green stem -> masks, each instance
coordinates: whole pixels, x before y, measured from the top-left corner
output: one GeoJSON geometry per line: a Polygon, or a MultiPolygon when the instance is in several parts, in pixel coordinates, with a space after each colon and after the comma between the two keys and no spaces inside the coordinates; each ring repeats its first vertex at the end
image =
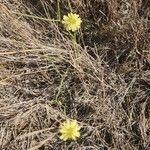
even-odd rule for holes
{"type": "Polygon", "coordinates": [[[73,13],[71,5],[70,0],[68,0],[68,5],[71,13],[72,11],[73,13]]]}
{"type": "Polygon", "coordinates": [[[61,19],[60,14],[60,0],[57,0],[57,18],[60,22],[61,19]]]}
{"type": "Polygon", "coordinates": [[[73,33],[74,42],[76,43],[76,32],[73,33]]]}
{"type": "Polygon", "coordinates": [[[40,17],[32,15],[25,14],[21,13],[18,13],[14,12],[14,14],[22,16],[27,17],[33,18],[41,20],[48,21],[48,22],[51,21],[59,22],[61,20],[49,19],[40,17]]]}
{"type": "Polygon", "coordinates": [[[70,32],[73,44],[74,52],[76,58],[78,58],[79,52],[77,46],[76,32],[75,32],[71,34],[70,32]]]}

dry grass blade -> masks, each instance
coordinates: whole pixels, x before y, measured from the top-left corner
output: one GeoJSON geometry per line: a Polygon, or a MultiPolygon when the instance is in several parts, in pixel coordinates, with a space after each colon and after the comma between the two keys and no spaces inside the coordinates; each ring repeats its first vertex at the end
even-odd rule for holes
{"type": "Polygon", "coordinates": [[[150,44],[149,29],[150,25],[149,18],[149,0],[86,0],[82,1],[76,0],[27,0],[10,0],[0,0],[0,150],[94,150],[116,150],[120,149],[125,150],[148,150],[150,146],[150,63],[150,44]],[[77,121],[81,127],[81,134],[77,141],[69,141],[63,142],[59,137],[58,128],[63,121],[70,118],[77,121]],[[82,20],[80,29],[74,34],[67,31],[61,21],[70,11],[79,15],[82,20]]]}
{"type": "MultiPolygon", "coordinates": [[[[48,129],[44,129],[32,132],[22,135],[16,138],[16,140],[20,140],[24,138],[36,135],[45,131],[49,131],[55,128],[46,128],[48,129]]],[[[52,138],[52,137],[51,136],[51,138],[52,138]]]]}

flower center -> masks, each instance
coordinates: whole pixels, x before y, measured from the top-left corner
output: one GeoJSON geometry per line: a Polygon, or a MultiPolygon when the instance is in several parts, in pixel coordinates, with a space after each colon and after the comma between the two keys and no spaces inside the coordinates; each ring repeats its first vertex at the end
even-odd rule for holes
{"type": "Polygon", "coordinates": [[[75,18],[71,18],[70,17],[69,22],[71,25],[76,24],[76,19],[75,18]]]}
{"type": "Polygon", "coordinates": [[[67,132],[67,134],[70,138],[74,133],[74,129],[71,127],[70,127],[67,132]]]}

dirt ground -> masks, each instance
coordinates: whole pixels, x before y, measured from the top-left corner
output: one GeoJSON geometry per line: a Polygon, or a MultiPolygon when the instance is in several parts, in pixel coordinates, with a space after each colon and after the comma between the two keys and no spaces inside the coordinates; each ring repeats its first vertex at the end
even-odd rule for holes
{"type": "Polygon", "coordinates": [[[150,150],[150,0],[46,0],[0,0],[0,150],[150,150]],[[81,127],[81,136],[75,141],[62,141],[59,137],[59,126],[65,119],[76,119],[81,127]],[[81,27],[76,36],[76,43],[71,39],[70,35],[64,28],[61,22],[54,21],[70,12],[70,6],[73,12],[79,14],[82,20],[81,27]]]}

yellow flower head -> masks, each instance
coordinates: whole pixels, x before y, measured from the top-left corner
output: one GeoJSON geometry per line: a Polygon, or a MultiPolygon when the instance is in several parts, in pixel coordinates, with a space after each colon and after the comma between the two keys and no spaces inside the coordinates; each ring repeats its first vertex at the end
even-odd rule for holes
{"type": "Polygon", "coordinates": [[[64,15],[63,17],[63,21],[62,22],[64,25],[66,29],[66,30],[70,30],[74,32],[75,31],[79,29],[81,25],[82,20],[81,19],[79,16],[79,15],[71,13],[68,13],[68,16],[64,15]]]}
{"type": "Polygon", "coordinates": [[[76,120],[71,120],[73,121],[69,120],[68,120],[66,121],[61,125],[60,126],[59,132],[61,133],[60,139],[65,140],[63,141],[70,140],[76,140],[76,138],[80,137],[80,130],[79,132],[80,128],[76,120]]]}

